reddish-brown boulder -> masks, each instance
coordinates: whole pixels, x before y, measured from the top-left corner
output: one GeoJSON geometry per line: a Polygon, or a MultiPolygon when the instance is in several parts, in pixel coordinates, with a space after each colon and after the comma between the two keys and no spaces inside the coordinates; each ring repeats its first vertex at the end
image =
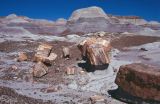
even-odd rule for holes
{"type": "Polygon", "coordinates": [[[133,63],[135,64],[124,65],[126,66],[121,66],[117,75],[115,83],[122,88],[125,91],[131,94],[131,95],[145,99],[156,100],[156,101],[160,101],[160,69],[159,69],[155,67],[138,63],[133,63]]]}

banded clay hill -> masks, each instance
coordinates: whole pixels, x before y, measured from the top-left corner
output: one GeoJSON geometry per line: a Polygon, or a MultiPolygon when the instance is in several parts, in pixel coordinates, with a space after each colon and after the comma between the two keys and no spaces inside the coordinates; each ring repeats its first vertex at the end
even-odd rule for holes
{"type": "Polygon", "coordinates": [[[69,19],[60,18],[55,21],[51,21],[43,19],[33,19],[23,16],[17,16],[16,14],[12,14],[5,17],[0,17],[0,104],[131,104],[160,104],[160,27],[160,23],[155,21],[147,21],[140,17],[136,16],[122,16],[107,14],[99,7],[94,6],[92,7],[84,8],[76,10],[72,13],[69,19]]]}

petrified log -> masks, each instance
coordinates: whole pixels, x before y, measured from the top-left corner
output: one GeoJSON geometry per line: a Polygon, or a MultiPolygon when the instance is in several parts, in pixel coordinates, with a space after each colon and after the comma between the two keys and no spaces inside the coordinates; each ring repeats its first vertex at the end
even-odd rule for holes
{"type": "Polygon", "coordinates": [[[91,65],[103,65],[109,63],[110,63],[109,55],[108,54],[105,49],[106,48],[99,44],[93,44],[88,47],[86,53],[87,51],[87,57],[91,65]]]}
{"type": "Polygon", "coordinates": [[[52,49],[52,46],[47,44],[43,44],[39,45],[39,47],[37,49],[37,54],[41,54],[39,55],[47,57],[49,56],[52,49]]]}
{"type": "Polygon", "coordinates": [[[96,42],[96,38],[87,38],[87,39],[81,42],[78,46],[78,47],[81,52],[82,57],[86,57],[86,51],[88,46],[96,42]]]}
{"type": "Polygon", "coordinates": [[[87,38],[87,39],[81,42],[78,46],[79,50],[80,50],[83,57],[86,57],[87,56],[86,51],[87,53],[87,49],[90,45],[94,44],[98,44],[105,48],[105,50],[107,53],[111,50],[111,46],[110,41],[105,40],[101,38],[87,38]]]}
{"type": "Polygon", "coordinates": [[[43,62],[47,63],[45,64],[50,64],[57,58],[57,54],[53,53],[52,53],[48,56],[50,57],[46,57],[43,62]]]}
{"type": "Polygon", "coordinates": [[[38,62],[40,61],[44,62],[42,61],[46,61],[44,60],[49,56],[52,49],[52,46],[51,46],[47,44],[42,44],[38,46],[37,51],[34,57],[34,61],[38,62]]]}
{"type": "Polygon", "coordinates": [[[124,65],[126,66],[121,66],[117,75],[115,83],[125,91],[131,94],[131,95],[145,99],[152,100],[160,101],[160,69],[159,69],[155,67],[142,64],[141,64],[133,63],[135,64],[124,65]]]}
{"type": "Polygon", "coordinates": [[[35,55],[33,60],[37,62],[43,62],[48,64],[52,64],[50,63],[55,60],[57,56],[57,54],[53,53],[51,53],[52,49],[52,46],[51,46],[47,44],[43,44],[39,45],[39,47],[37,49],[37,53],[35,55]]]}
{"type": "Polygon", "coordinates": [[[104,40],[101,38],[89,38],[85,40],[78,45],[79,48],[82,54],[82,56],[85,60],[86,58],[87,63],[89,63],[91,67],[91,68],[102,69],[106,68],[110,62],[109,51],[110,53],[111,47],[110,42],[106,40],[104,40]]]}

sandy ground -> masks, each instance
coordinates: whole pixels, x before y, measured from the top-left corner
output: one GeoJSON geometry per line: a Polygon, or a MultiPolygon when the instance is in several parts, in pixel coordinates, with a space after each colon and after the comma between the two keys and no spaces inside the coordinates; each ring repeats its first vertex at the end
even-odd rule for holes
{"type": "MultiPolygon", "coordinates": [[[[139,103],[149,104],[148,102],[138,98],[132,99],[125,97],[121,96],[117,91],[118,86],[114,82],[119,66],[122,65],[134,62],[138,62],[149,63],[154,65],[158,65],[159,60],[154,58],[157,56],[152,57],[152,52],[159,52],[158,48],[160,43],[155,43],[148,48],[146,47],[149,45],[143,46],[145,44],[160,41],[160,38],[156,37],[140,36],[121,36],[117,38],[112,38],[112,47],[113,45],[111,63],[105,70],[97,70],[93,72],[86,72],[85,68],[81,67],[85,62],[81,58],[80,52],[77,47],[75,42],[77,38],[75,39],[71,38],[69,42],[65,41],[60,41],[36,40],[14,41],[8,40],[10,41],[4,41],[0,43],[0,100],[0,104],[20,104],[24,103],[29,104],[36,104],[34,103],[43,104],[91,104],[90,96],[95,95],[101,95],[105,97],[105,101],[99,104],[115,104],[136,103],[141,104],[139,103]],[[33,78],[30,72],[31,69],[35,63],[32,60],[34,54],[37,48],[40,43],[47,43],[53,45],[53,50],[58,56],[56,60],[52,64],[49,68],[49,73],[41,78],[33,78]],[[62,46],[67,46],[71,48],[71,57],[68,61],[62,58],[62,46]],[[14,59],[17,57],[18,52],[26,52],[29,57],[28,61],[18,62],[14,59]],[[75,67],[76,71],[75,75],[66,75],[65,71],[67,66],[71,66],[75,67]],[[141,55],[145,56],[147,54],[151,54],[146,58],[150,58],[150,62],[143,57],[138,57],[141,55]],[[147,53],[138,50],[143,47],[148,49],[147,53]],[[56,88],[59,90],[53,90],[46,92],[47,88],[56,88]],[[157,47],[152,50],[151,46],[155,46],[153,45],[158,44],[157,47]],[[17,69],[14,69],[13,66],[17,66],[17,69]],[[80,73],[83,69],[84,73],[80,73]],[[136,58],[133,56],[137,55],[136,58]]],[[[102,38],[107,38],[107,35],[102,38]]]]}

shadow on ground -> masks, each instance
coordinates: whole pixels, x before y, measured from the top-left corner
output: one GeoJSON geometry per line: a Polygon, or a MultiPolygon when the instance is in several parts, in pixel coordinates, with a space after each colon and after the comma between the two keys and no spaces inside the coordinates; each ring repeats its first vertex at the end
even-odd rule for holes
{"type": "Polygon", "coordinates": [[[104,70],[108,68],[109,64],[99,65],[91,65],[87,62],[83,62],[85,63],[78,63],[78,66],[84,69],[88,72],[94,72],[96,70],[104,70]]]}
{"type": "Polygon", "coordinates": [[[112,96],[110,97],[112,97],[123,102],[130,104],[160,104],[160,102],[156,101],[148,100],[144,100],[138,97],[135,97],[126,92],[121,89],[123,88],[117,87],[119,88],[115,90],[111,90],[107,92],[112,96]]]}

